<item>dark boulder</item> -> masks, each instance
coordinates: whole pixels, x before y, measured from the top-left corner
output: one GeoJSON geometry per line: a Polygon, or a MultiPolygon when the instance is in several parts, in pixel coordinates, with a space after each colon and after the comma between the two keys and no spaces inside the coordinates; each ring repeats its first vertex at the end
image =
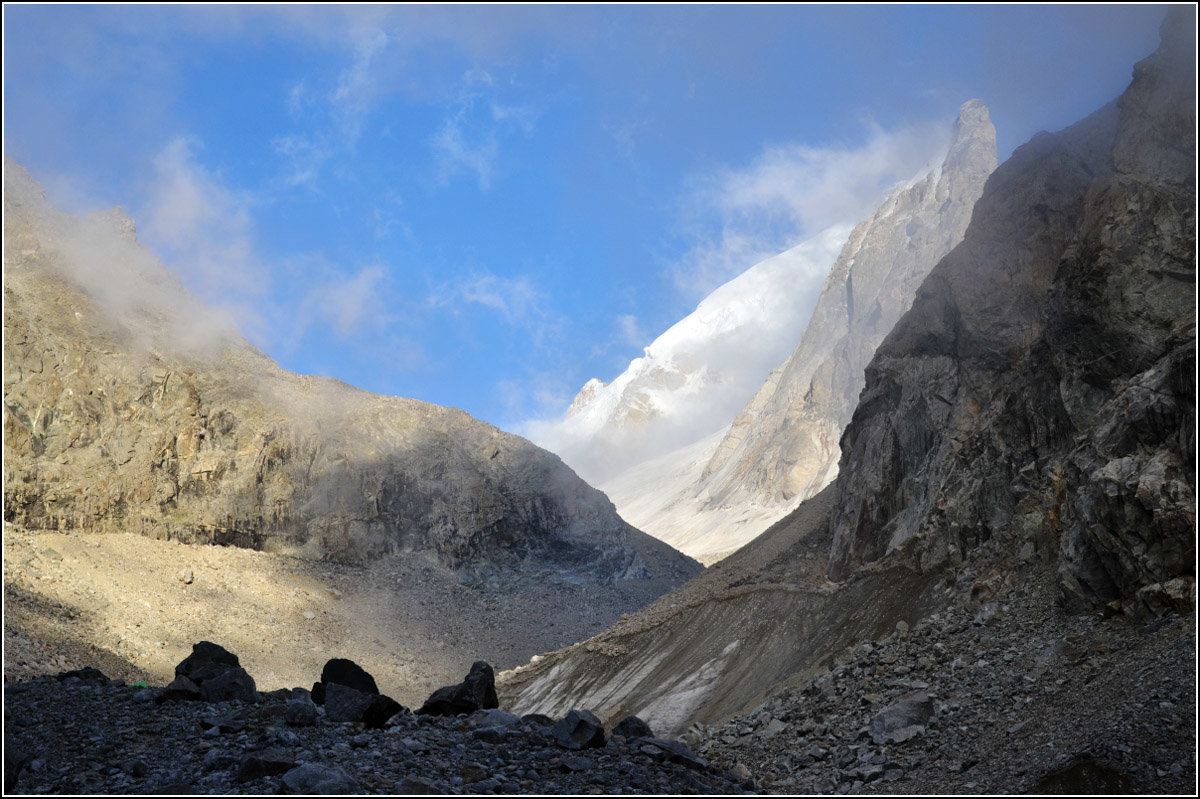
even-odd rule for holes
{"type": "Polygon", "coordinates": [[[203,641],[193,645],[193,652],[175,667],[176,678],[160,696],[160,700],[181,699],[201,699],[211,702],[238,700],[253,702],[257,701],[257,693],[254,680],[239,664],[237,656],[217,644],[203,641]]]}
{"type": "Polygon", "coordinates": [[[325,705],[326,717],[332,722],[361,722],[364,714],[372,702],[373,695],[336,683],[330,683],[326,686],[325,705]]]}
{"type": "Polygon", "coordinates": [[[561,747],[574,750],[603,747],[605,743],[605,733],[602,723],[594,714],[586,710],[573,710],[568,713],[567,717],[559,721],[553,729],[551,734],[555,742],[561,747]]]}
{"type": "Polygon", "coordinates": [[[469,673],[461,684],[440,688],[431,695],[416,713],[424,715],[456,715],[460,713],[469,714],[481,709],[497,708],[499,704],[495,688],[494,669],[485,661],[477,661],[472,665],[469,673]]]}
{"type": "Polygon", "coordinates": [[[293,769],[296,765],[293,756],[284,750],[277,748],[271,748],[247,756],[243,760],[237,776],[238,782],[249,782],[267,776],[283,775],[293,769]]]}
{"type": "Polygon", "coordinates": [[[85,683],[103,685],[107,685],[110,679],[100,671],[92,667],[85,667],[80,669],[63,672],[57,675],[56,679],[59,681],[64,681],[75,677],[85,683]]]}
{"type": "Polygon", "coordinates": [[[649,725],[644,721],[635,715],[630,715],[621,720],[612,730],[612,734],[622,736],[627,739],[640,738],[653,738],[654,734],[649,725]]]}
{"type": "Polygon", "coordinates": [[[337,684],[351,688],[366,694],[380,694],[378,687],[372,676],[361,667],[351,660],[342,658],[332,658],[323,667],[320,681],[314,684],[311,694],[313,701],[317,704],[324,704],[328,684],[337,684]]]}
{"type": "Polygon", "coordinates": [[[339,767],[314,764],[306,764],[293,768],[284,774],[281,781],[283,792],[288,794],[325,795],[358,794],[362,792],[361,786],[339,767]]]}
{"type": "Polygon", "coordinates": [[[382,729],[390,719],[398,713],[408,711],[405,707],[390,697],[381,694],[373,697],[370,703],[364,712],[361,719],[365,727],[369,729],[382,729]]]}
{"type": "Polygon", "coordinates": [[[193,673],[206,664],[215,663],[238,667],[240,664],[237,656],[217,644],[206,641],[202,641],[193,645],[193,652],[176,666],[174,674],[192,677],[193,673]]]}

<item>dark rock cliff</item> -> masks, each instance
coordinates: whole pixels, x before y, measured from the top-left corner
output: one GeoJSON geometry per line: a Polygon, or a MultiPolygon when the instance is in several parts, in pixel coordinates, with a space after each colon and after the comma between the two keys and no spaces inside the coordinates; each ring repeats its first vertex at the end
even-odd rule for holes
{"type": "Polygon", "coordinates": [[[1130,600],[1142,587],[1193,573],[1195,556],[1195,37],[1193,24],[1172,16],[1165,22],[1161,49],[1136,66],[1132,84],[1117,101],[1058,134],[1039,134],[992,174],[962,243],[931,272],[909,311],[879,348],[869,367],[862,399],[845,434],[832,527],[831,576],[841,580],[859,566],[901,549],[921,571],[970,558],[978,548],[1058,563],[1061,600],[1075,608],[1130,600]]]}
{"type": "Polygon", "coordinates": [[[190,543],[228,544],[346,562],[364,562],[391,552],[428,552],[447,568],[468,570],[554,568],[601,580],[672,574],[681,579],[698,571],[696,563],[625,524],[602,494],[588,486],[551,454],[460,412],[403,398],[372,395],[331,379],[287,373],[199,303],[135,239],[132,221],[118,211],[75,218],[50,208],[37,184],[18,166],[6,161],[4,231],[4,519],[30,529],[133,532],[190,543]]]}

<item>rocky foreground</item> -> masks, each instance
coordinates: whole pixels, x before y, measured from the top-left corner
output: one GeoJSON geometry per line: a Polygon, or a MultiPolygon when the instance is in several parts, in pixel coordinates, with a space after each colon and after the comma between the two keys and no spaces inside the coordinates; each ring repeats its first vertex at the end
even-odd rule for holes
{"type": "Polygon", "coordinates": [[[657,739],[646,725],[630,718],[608,733],[588,711],[574,711],[559,721],[531,714],[522,718],[496,708],[492,669],[479,661],[462,684],[439,689],[416,713],[379,694],[370,675],[348,660],[331,659],[315,686],[260,693],[234,654],[202,641],[178,667],[176,679],[166,687],[149,687],[108,678],[95,669],[83,669],[5,685],[5,792],[84,794],[253,794],[276,793],[327,794],[591,793],[716,794],[741,793],[754,785],[744,767],[731,772],[708,762],[677,741],[657,739]]]}
{"type": "Polygon", "coordinates": [[[983,793],[1196,794],[1196,626],[1194,612],[1177,613],[1168,606],[1188,603],[1194,583],[1182,579],[1175,586],[1144,594],[1144,605],[1135,617],[1046,613],[1041,609],[1048,587],[967,584],[972,598],[909,626],[902,621],[891,635],[847,648],[826,668],[800,686],[776,695],[751,713],[719,726],[696,725],[682,736],[705,759],[741,763],[753,773],[762,792],[791,794],[884,793],[919,795],[983,793]]]}

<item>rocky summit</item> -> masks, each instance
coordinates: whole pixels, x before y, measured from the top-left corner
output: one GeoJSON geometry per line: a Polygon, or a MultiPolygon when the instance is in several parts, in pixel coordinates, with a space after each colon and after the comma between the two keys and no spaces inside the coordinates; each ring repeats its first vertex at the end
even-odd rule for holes
{"type": "MultiPolygon", "coordinates": [[[[714,794],[740,793],[753,786],[746,776],[705,760],[679,741],[655,738],[649,728],[634,719],[610,733],[596,722],[583,729],[578,719],[591,715],[582,710],[558,721],[544,716],[519,717],[500,709],[462,706],[448,714],[416,714],[385,697],[325,679],[323,704],[304,688],[210,697],[174,688],[127,684],[89,668],[5,685],[5,792],[32,794],[228,794],[450,794],[585,793],[714,794]]],[[[205,682],[241,672],[236,655],[211,642],[199,642],[190,657],[178,665],[178,680],[207,673],[205,682]]],[[[347,659],[336,658],[326,678],[340,673],[361,684],[372,677],[347,659]]],[[[490,691],[491,667],[482,662],[464,682],[490,691]]]]}
{"type": "Polygon", "coordinates": [[[4,519],[21,528],[81,532],[131,532],[188,543],[232,545],[339,562],[366,563],[390,554],[427,553],[446,569],[518,574],[543,567],[600,583],[696,572],[698,566],[621,521],[606,498],[567,469],[556,456],[458,411],[408,399],[370,394],[331,379],[288,373],[244,340],[220,314],[201,305],[136,239],[133,221],[117,210],[80,219],[54,210],[24,169],[6,160],[4,174],[4,519]]]}

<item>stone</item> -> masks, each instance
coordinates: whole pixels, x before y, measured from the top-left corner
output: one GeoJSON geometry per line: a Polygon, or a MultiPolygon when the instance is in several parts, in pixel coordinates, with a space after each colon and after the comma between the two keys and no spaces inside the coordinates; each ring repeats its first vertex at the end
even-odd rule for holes
{"type": "Polygon", "coordinates": [[[85,668],[59,673],[56,678],[60,681],[64,681],[68,679],[75,678],[86,683],[101,685],[107,685],[110,679],[97,669],[90,667],[83,667],[85,668]]]}
{"type": "Polygon", "coordinates": [[[379,694],[373,697],[362,715],[361,719],[367,729],[382,729],[396,714],[408,711],[405,707],[390,697],[379,694]]]}
{"type": "Polygon", "coordinates": [[[924,727],[933,716],[934,708],[932,700],[925,691],[914,691],[900,697],[891,705],[874,716],[869,724],[869,733],[872,741],[878,745],[890,742],[897,743],[909,740],[924,731],[924,727]]]}
{"type": "Polygon", "coordinates": [[[493,727],[497,726],[504,727],[512,726],[518,724],[522,721],[521,717],[511,713],[495,708],[491,708],[475,712],[471,717],[471,723],[480,726],[488,726],[493,727]]]}
{"type": "Polygon", "coordinates": [[[340,658],[332,658],[323,667],[320,682],[324,684],[336,683],[369,694],[378,694],[379,690],[373,677],[352,660],[340,658]]]}
{"type": "Polygon", "coordinates": [[[138,692],[138,696],[143,696],[147,699],[155,698],[159,701],[180,700],[198,700],[202,698],[200,688],[194,682],[184,675],[177,675],[174,680],[161,691],[157,693],[152,689],[148,688],[138,692]]]}
{"type": "Polygon", "coordinates": [[[326,717],[332,722],[358,722],[363,720],[363,716],[371,705],[373,699],[372,695],[338,683],[328,683],[326,687],[325,704],[326,717]]]}
{"type": "Polygon", "coordinates": [[[421,715],[455,715],[461,713],[469,714],[481,709],[498,708],[499,705],[495,690],[495,680],[493,668],[484,661],[477,661],[472,666],[465,680],[457,685],[440,688],[431,695],[417,712],[421,715]]]}
{"type": "Polygon", "coordinates": [[[216,663],[236,667],[240,665],[237,656],[219,645],[206,641],[202,641],[193,645],[193,652],[175,667],[175,674],[187,676],[195,680],[194,674],[205,665],[216,663]]]}
{"type": "Polygon", "coordinates": [[[242,782],[249,782],[267,776],[274,776],[284,774],[296,766],[292,754],[280,749],[273,748],[248,755],[243,759],[237,775],[237,781],[242,782]]]}
{"type": "Polygon", "coordinates": [[[604,728],[599,719],[588,710],[571,710],[566,717],[558,722],[551,731],[551,735],[556,744],[564,748],[574,750],[595,747],[603,747],[606,741],[604,728]]]}
{"type": "Polygon", "coordinates": [[[236,700],[247,702],[255,702],[257,698],[256,686],[252,677],[242,667],[226,667],[221,672],[206,679],[199,685],[202,699],[211,702],[218,702],[236,700]]]}
{"type": "Polygon", "coordinates": [[[708,763],[697,755],[681,742],[654,738],[642,739],[640,750],[649,754],[692,769],[703,770],[708,768],[708,763]]]}
{"type": "Polygon", "coordinates": [[[311,726],[316,723],[318,715],[315,704],[306,698],[289,701],[285,706],[284,717],[287,724],[294,726],[311,726]]]}
{"type": "Polygon", "coordinates": [[[281,780],[284,793],[293,794],[320,795],[362,794],[362,787],[339,767],[311,763],[307,763],[291,769],[284,774],[281,780]]]}
{"type": "Polygon", "coordinates": [[[625,717],[615,725],[612,731],[612,735],[620,735],[628,739],[644,737],[654,737],[654,733],[650,726],[636,715],[631,715],[625,717]]]}

